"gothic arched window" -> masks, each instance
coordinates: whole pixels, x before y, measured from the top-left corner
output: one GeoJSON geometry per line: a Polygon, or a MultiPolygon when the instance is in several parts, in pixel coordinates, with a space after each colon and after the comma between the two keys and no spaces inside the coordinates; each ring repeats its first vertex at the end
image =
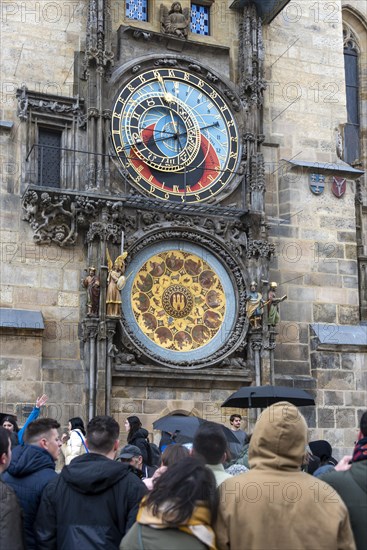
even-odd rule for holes
{"type": "Polygon", "coordinates": [[[344,128],[344,160],[350,164],[358,160],[360,155],[360,125],[359,102],[359,62],[358,47],[354,35],[350,29],[344,28],[344,56],[345,78],[346,87],[347,123],[344,128]]]}

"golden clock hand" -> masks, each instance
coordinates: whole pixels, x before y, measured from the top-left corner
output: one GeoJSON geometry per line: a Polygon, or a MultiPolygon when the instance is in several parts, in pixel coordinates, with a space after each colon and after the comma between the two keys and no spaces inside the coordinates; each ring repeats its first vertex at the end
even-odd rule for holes
{"type": "Polygon", "coordinates": [[[168,104],[174,101],[174,96],[170,93],[168,92],[166,88],[165,83],[161,75],[159,75],[158,74],[157,79],[160,84],[164,94],[164,99],[168,104]]]}

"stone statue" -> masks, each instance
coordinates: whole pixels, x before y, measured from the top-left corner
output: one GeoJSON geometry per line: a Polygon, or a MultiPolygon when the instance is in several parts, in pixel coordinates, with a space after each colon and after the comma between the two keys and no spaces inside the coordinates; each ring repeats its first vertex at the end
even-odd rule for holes
{"type": "Polygon", "coordinates": [[[264,301],[261,293],[257,291],[257,283],[253,280],[250,285],[250,291],[247,297],[247,301],[246,310],[247,316],[253,329],[257,329],[261,327],[263,311],[263,307],[264,301]]]}
{"type": "Polygon", "coordinates": [[[279,303],[283,301],[287,298],[287,295],[282,296],[284,297],[278,298],[276,297],[277,283],[271,281],[270,288],[268,294],[268,299],[267,303],[268,311],[268,324],[272,326],[276,326],[280,321],[279,308],[279,303]]]}
{"type": "Polygon", "coordinates": [[[124,274],[125,270],[125,260],[127,256],[127,252],[125,252],[116,258],[115,262],[113,263],[107,248],[108,275],[107,282],[106,307],[106,315],[110,317],[121,317],[121,296],[120,291],[124,288],[126,281],[124,274]]]}
{"type": "Polygon", "coordinates": [[[90,317],[98,317],[99,309],[100,285],[100,281],[96,273],[96,268],[92,266],[88,269],[89,275],[83,279],[82,282],[83,287],[87,289],[87,309],[88,307],[87,316],[90,317]]]}
{"type": "Polygon", "coordinates": [[[172,35],[183,39],[187,39],[189,29],[190,21],[190,17],[189,8],[182,9],[181,2],[174,2],[172,5],[170,10],[161,3],[160,12],[161,32],[164,34],[172,35]]]}

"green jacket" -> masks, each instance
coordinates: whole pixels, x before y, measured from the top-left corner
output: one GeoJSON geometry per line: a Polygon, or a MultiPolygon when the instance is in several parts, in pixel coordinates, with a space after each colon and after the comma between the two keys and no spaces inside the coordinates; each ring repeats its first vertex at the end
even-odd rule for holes
{"type": "Polygon", "coordinates": [[[352,528],[357,548],[357,550],[365,550],[367,546],[367,460],[357,462],[353,463],[349,470],[340,472],[334,471],[326,473],[319,478],[326,482],[334,488],[343,500],[348,509],[352,528]]]}
{"type": "Polygon", "coordinates": [[[187,533],[172,528],[162,529],[156,529],[146,525],[141,525],[136,522],[124,537],[120,544],[120,550],[203,550],[207,550],[207,546],[195,537],[187,533]],[[141,529],[140,534],[138,529],[141,529]]]}

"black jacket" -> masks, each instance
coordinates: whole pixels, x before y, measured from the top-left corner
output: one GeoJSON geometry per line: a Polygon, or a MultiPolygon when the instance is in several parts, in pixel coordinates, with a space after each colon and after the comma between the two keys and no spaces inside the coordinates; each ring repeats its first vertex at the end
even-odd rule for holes
{"type": "Polygon", "coordinates": [[[11,488],[0,479],[0,549],[23,550],[24,548],[22,517],[22,513],[15,494],[11,488]]]}
{"type": "Polygon", "coordinates": [[[141,428],[135,432],[133,436],[128,442],[130,445],[134,445],[138,447],[141,451],[142,456],[143,460],[143,463],[149,466],[151,465],[151,453],[148,441],[147,439],[149,435],[147,429],[141,428]]]}
{"type": "Polygon", "coordinates": [[[145,486],[133,472],[130,466],[94,453],[90,453],[74,458],[70,465],[64,467],[58,478],[47,485],[43,494],[36,521],[35,530],[39,549],[78,550],[90,550],[94,549],[117,550],[122,538],[135,521],[140,501],[146,491],[145,486]]]}
{"type": "Polygon", "coordinates": [[[347,507],[349,512],[350,520],[356,544],[357,550],[365,550],[367,543],[367,460],[353,462],[350,469],[346,471],[337,471],[333,470],[322,475],[320,479],[326,482],[334,488],[343,500],[347,507]]]}
{"type": "Polygon", "coordinates": [[[57,476],[55,469],[55,461],[48,451],[39,447],[31,445],[19,445],[12,451],[12,459],[7,470],[2,477],[3,481],[11,487],[15,492],[23,512],[25,536],[27,549],[30,550],[36,548],[34,529],[34,523],[38,509],[42,493],[45,487],[49,481],[57,476]]]}

